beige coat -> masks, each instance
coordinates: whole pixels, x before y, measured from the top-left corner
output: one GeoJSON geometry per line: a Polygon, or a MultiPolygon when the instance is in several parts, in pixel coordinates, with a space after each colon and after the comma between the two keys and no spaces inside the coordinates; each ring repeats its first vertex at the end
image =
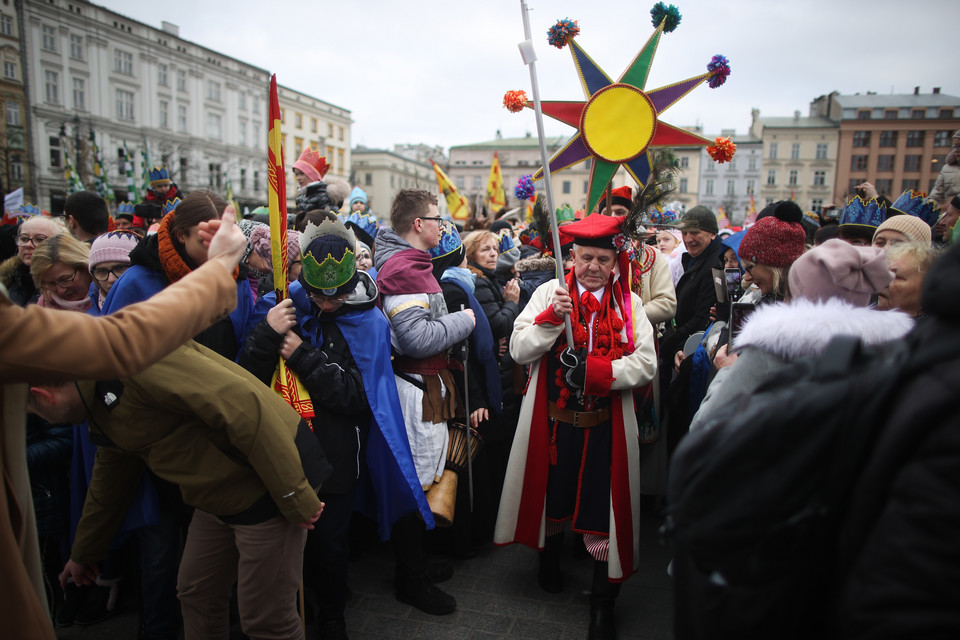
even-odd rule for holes
{"type": "Polygon", "coordinates": [[[217,262],[209,262],[145,302],[125,308],[113,316],[98,318],[80,313],[45,309],[34,306],[22,308],[10,303],[4,290],[0,290],[0,463],[4,489],[0,491],[0,617],[6,630],[16,631],[17,640],[56,639],[46,608],[26,459],[26,384],[130,376],[155,362],[218,319],[227,315],[236,305],[236,284],[229,272],[217,262]]]}

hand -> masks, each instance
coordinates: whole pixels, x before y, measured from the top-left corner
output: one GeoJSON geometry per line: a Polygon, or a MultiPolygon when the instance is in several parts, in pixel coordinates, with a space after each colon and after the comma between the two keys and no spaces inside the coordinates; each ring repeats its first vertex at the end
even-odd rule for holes
{"type": "Polygon", "coordinates": [[[271,309],[267,314],[266,319],[269,326],[280,335],[284,335],[296,325],[296,313],[291,299],[288,298],[283,300],[271,309]]]}
{"type": "Polygon", "coordinates": [[[480,408],[472,412],[470,418],[470,423],[473,428],[476,429],[478,428],[480,422],[485,421],[489,419],[489,414],[488,409],[484,408],[480,408]]]}
{"type": "Polygon", "coordinates": [[[863,190],[865,199],[870,199],[877,198],[878,193],[875,187],[872,183],[868,182],[864,182],[859,185],[855,188],[858,189],[863,190]]]}
{"type": "Polygon", "coordinates": [[[509,280],[503,289],[503,297],[505,301],[517,303],[519,302],[520,290],[519,284],[516,278],[509,280]]]}
{"type": "Polygon", "coordinates": [[[681,364],[685,358],[683,351],[678,351],[674,357],[674,365],[675,371],[679,372],[679,367],[680,369],[681,364]]]}
{"type": "Polygon", "coordinates": [[[464,309],[464,310],[460,312],[463,313],[467,315],[470,319],[471,320],[472,326],[476,326],[476,318],[473,310],[471,309],[464,309]]]}
{"type": "Polygon", "coordinates": [[[284,335],[279,352],[284,359],[289,359],[296,350],[303,342],[301,338],[291,330],[288,330],[284,335]]]}
{"type": "Polygon", "coordinates": [[[711,323],[716,321],[717,314],[717,310],[716,305],[715,305],[710,308],[709,315],[709,319],[711,323]]]}
{"type": "Polygon", "coordinates": [[[325,506],[325,503],[321,502],[321,506],[319,510],[310,518],[303,522],[297,524],[297,526],[303,529],[308,530],[314,530],[315,526],[314,525],[319,519],[325,506]]]}
{"type": "Polygon", "coordinates": [[[560,358],[562,367],[564,371],[564,377],[568,386],[575,389],[584,389],[585,383],[587,352],[584,348],[573,350],[568,348],[562,353],[560,358]]]}
{"type": "Polygon", "coordinates": [[[509,344],[507,339],[508,338],[504,337],[499,340],[498,356],[501,357],[508,351],[509,344]]]}
{"type": "Polygon", "coordinates": [[[715,367],[718,369],[729,366],[735,363],[738,358],[738,354],[735,353],[731,354],[728,353],[728,345],[723,345],[718,349],[713,361],[715,367]]]}
{"type": "Polygon", "coordinates": [[[570,314],[572,310],[572,299],[569,295],[566,289],[562,287],[558,287],[553,294],[552,305],[554,313],[559,317],[570,314]]]}
{"type": "Polygon", "coordinates": [[[208,248],[208,260],[217,260],[231,272],[238,264],[247,244],[246,236],[240,230],[235,223],[235,213],[232,206],[227,206],[221,219],[200,222],[198,232],[202,241],[208,248]]]}
{"type": "Polygon", "coordinates": [[[88,585],[93,584],[96,578],[100,573],[98,567],[94,564],[83,565],[72,560],[68,560],[63,571],[60,575],[60,583],[61,587],[65,587],[70,577],[76,585],[88,585]]]}

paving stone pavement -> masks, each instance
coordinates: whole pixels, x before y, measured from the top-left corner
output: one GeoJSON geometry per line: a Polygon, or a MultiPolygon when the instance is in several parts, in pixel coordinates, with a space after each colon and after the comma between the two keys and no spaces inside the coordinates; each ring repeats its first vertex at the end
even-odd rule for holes
{"type": "MultiPolygon", "coordinates": [[[[395,600],[392,589],[393,566],[391,549],[388,544],[376,545],[350,564],[350,580],[353,596],[348,604],[347,624],[350,640],[381,640],[401,638],[480,640],[527,638],[550,640],[586,639],[589,616],[588,594],[592,573],[592,559],[574,552],[573,541],[569,535],[563,561],[565,588],[561,594],[549,594],[539,588],[536,581],[537,552],[520,545],[504,547],[484,546],[475,558],[454,560],[454,577],[439,586],[457,599],[458,611],[446,616],[428,615],[395,600]]],[[[666,573],[670,553],[658,541],[659,519],[649,515],[641,523],[641,556],[639,572],[624,583],[617,604],[618,637],[622,640],[667,640],[672,637],[672,597],[670,580],[666,573]]],[[[137,640],[136,602],[125,603],[125,610],[97,626],[58,628],[59,640],[137,640]]],[[[307,625],[307,640],[316,633],[311,623],[307,625]]],[[[243,636],[234,628],[232,639],[240,640],[243,636]]]]}

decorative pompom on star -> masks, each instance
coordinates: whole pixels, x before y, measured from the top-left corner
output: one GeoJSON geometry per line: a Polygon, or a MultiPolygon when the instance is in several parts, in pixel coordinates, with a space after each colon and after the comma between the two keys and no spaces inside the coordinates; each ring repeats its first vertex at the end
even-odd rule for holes
{"type": "Polygon", "coordinates": [[[707,70],[712,74],[708,82],[710,88],[716,88],[724,84],[731,71],[728,59],[720,54],[716,54],[707,65],[707,70]]]}
{"type": "Polygon", "coordinates": [[[516,113],[522,111],[528,100],[527,94],[522,90],[510,90],[505,93],[503,100],[503,105],[509,112],[516,113]]]}
{"type": "Polygon", "coordinates": [[[666,21],[663,27],[663,32],[668,33],[674,31],[679,24],[682,17],[678,9],[675,5],[667,5],[663,2],[658,2],[650,11],[653,26],[658,27],[666,18],[666,21]]]}
{"type": "Polygon", "coordinates": [[[522,201],[532,198],[535,193],[535,189],[531,175],[523,175],[518,181],[514,191],[516,198],[522,201]]]}
{"type": "Polygon", "coordinates": [[[547,31],[548,43],[556,48],[561,49],[565,47],[571,39],[579,35],[580,31],[577,21],[565,18],[557,21],[558,22],[547,31]]]}
{"type": "Polygon", "coordinates": [[[713,160],[720,164],[731,161],[736,151],[736,146],[729,137],[716,137],[715,144],[706,148],[708,153],[713,160]]]}

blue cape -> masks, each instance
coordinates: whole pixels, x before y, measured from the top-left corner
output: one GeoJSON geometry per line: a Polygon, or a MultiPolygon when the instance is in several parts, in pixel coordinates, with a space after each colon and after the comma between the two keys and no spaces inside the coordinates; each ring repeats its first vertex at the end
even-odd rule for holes
{"type": "MultiPolygon", "coordinates": [[[[357,494],[358,510],[377,520],[381,540],[389,539],[392,526],[402,516],[418,510],[428,529],[434,528],[434,518],[415,470],[390,358],[390,324],[376,306],[367,309],[344,313],[334,319],[347,342],[351,353],[361,372],[364,388],[372,415],[366,453],[366,469],[357,494]]],[[[302,336],[316,347],[322,347],[322,323],[314,315],[309,299],[298,281],[290,284],[289,294],[294,303],[302,336]]],[[[268,310],[275,305],[275,294],[271,292],[258,301],[258,310],[268,310]]]]}

